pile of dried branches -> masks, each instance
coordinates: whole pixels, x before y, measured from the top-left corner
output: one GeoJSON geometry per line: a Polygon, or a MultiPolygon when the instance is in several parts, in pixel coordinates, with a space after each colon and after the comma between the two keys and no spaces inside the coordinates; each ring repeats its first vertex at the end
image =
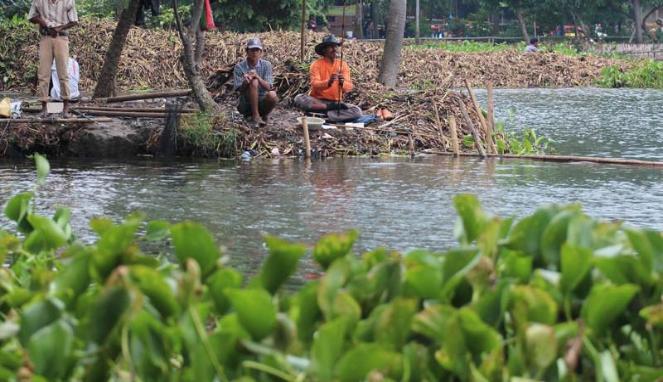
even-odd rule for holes
{"type": "MultiPolygon", "coordinates": [[[[602,68],[615,62],[597,56],[569,57],[554,53],[522,54],[511,52],[479,53],[448,53],[436,48],[422,49],[404,49],[399,83],[405,88],[416,89],[433,88],[449,74],[454,76],[453,86],[459,86],[466,77],[472,86],[483,86],[490,80],[498,87],[562,87],[588,85],[594,81],[602,68]]],[[[144,89],[180,88],[187,85],[180,62],[181,42],[174,31],[133,28],[129,34],[118,72],[117,85],[122,91],[144,89]]],[[[105,51],[110,42],[115,24],[107,21],[86,22],[71,31],[71,52],[78,57],[81,68],[81,89],[89,91],[93,89],[97,75],[100,71],[105,51]]],[[[27,89],[35,87],[38,36],[35,30],[26,31],[23,26],[1,31],[0,45],[11,48],[11,54],[3,54],[0,58],[3,67],[12,69],[13,76],[4,88],[27,89]]],[[[284,85],[289,84],[290,93],[302,92],[304,82],[290,76],[302,64],[297,63],[299,55],[299,33],[275,31],[258,34],[266,48],[265,57],[272,62],[284,85]]],[[[208,32],[202,73],[206,78],[219,69],[235,63],[243,56],[244,41],[250,36],[235,33],[208,32]]],[[[345,44],[344,56],[350,65],[357,83],[367,87],[377,76],[382,53],[382,44],[373,42],[353,41],[345,44]]],[[[321,40],[322,34],[307,33],[305,67],[316,58],[312,48],[321,40]]]]}
{"type": "MultiPolygon", "coordinates": [[[[355,88],[344,100],[357,104],[370,113],[373,107],[387,107],[396,115],[396,120],[357,130],[329,130],[312,133],[313,149],[323,156],[342,154],[357,155],[399,151],[410,152],[431,148],[450,151],[453,138],[449,117],[453,115],[458,123],[456,138],[461,141],[466,135],[474,135],[479,142],[484,142],[487,135],[480,122],[479,113],[467,96],[448,89],[461,86],[466,79],[471,86],[482,87],[489,81],[498,87],[563,86],[589,85],[597,76],[601,68],[614,62],[596,57],[573,58],[551,53],[542,54],[486,53],[469,54],[447,53],[438,49],[404,49],[398,90],[387,90],[376,82],[382,53],[381,43],[353,41],[344,44],[344,56],[351,68],[355,88]],[[468,112],[462,114],[461,103],[468,112]]],[[[272,119],[276,122],[269,128],[253,130],[232,116],[236,98],[229,83],[232,66],[242,58],[247,35],[215,32],[207,34],[206,50],[202,70],[203,77],[208,79],[208,87],[226,112],[222,122],[215,121],[215,133],[225,137],[232,136],[232,151],[226,147],[221,151],[226,155],[233,151],[235,155],[248,148],[268,157],[278,147],[280,154],[298,154],[303,148],[301,129],[296,126],[295,120],[299,113],[287,107],[294,95],[308,91],[308,66],[316,57],[313,48],[323,35],[308,33],[306,47],[305,64],[299,63],[299,34],[295,32],[274,32],[258,34],[266,48],[265,57],[274,64],[276,89],[283,101],[272,119]]],[[[133,29],[129,36],[118,71],[117,86],[123,90],[180,88],[188,86],[180,62],[181,42],[174,31],[133,29]]],[[[95,84],[94,75],[100,72],[103,56],[112,36],[114,24],[107,22],[86,22],[74,30],[70,38],[71,50],[78,58],[81,68],[81,89],[91,91],[95,84]]],[[[22,33],[23,43],[17,44],[14,56],[0,58],[11,63],[4,64],[19,73],[21,67],[35,69],[23,63],[37,62],[37,33],[22,33]]],[[[25,89],[34,84],[35,73],[24,73],[13,77],[13,87],[25,89]]],[[[158,142],[155,135],[149,142],[158,142]]]]}

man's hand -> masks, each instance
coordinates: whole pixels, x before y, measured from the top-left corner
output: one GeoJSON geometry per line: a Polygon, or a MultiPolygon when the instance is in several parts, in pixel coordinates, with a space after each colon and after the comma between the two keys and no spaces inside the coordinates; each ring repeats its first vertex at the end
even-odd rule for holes
{"type": "Polygon", "coordinates": [[[47,29],[47,34],[52,37],[57,37],[59,31],[57,27],[53,28],[54,27],[50,27],[48,28],[47,29]]]}
{"type": "Polygon", "coordinates": [[[327,87],[331,87],[334,81],[338,80],[339,79],[339,75],[335,73],[334,74],[333,73],[328,81],[327,86],[327,87]]]}
{"type": "Polygon", "coordinates": [[[344,76],[342,74],[338,74],[337,79],[338,77],[339,85],[342,87],[344,83],[344,76]]]}

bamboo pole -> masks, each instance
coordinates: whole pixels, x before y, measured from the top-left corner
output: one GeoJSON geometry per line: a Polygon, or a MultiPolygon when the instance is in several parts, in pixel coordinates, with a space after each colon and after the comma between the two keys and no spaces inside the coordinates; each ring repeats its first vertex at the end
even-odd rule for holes
{"type": "Polygon", "coordinates": [[[463,79],[467,90],[472,101],[474,107],[479,117],[480,122],[483,132],[487,135],[488,128],[487,123],[483,115],[482,110],[471,88],[467,79],[463,79]]]}
{"type": "Polygon", "coordinates": [[[100,98],[99,101],[110,103],[137,100],[159,98],[163,98],[185,96],[191,95],[192,91],[189,89],[184,89],[182,90],[178,90],[157,92],[151,93],[133,94],[121,96],[105,98],[100,98]]]}
{"type": "Polygon", "coordinates": [[[158,118],[165,118],[169,115],[166,111],[160,112],[140,112],[118,111],[113,111],[91,110],[87,110],[83,113],[90,115],[110,117],[135,117],[158,118]]]}
{"type": "Polygon", "coordinates": [[[308,127],[307,118],[306,116],[303,116],[301,120],[302,120],[302,126],[304,138],[305,146],[305,158],[309,159],[310,157],[311,159],[311,147],[309,133],[308,127]]]}
{"type": "Polygon", "coordinates": [[[464,103],[458,96],[456,99],[462,114],[474,138],[477,149],[482,157],[486,157],[486,153],[481,141],[481,138],[474,124],[470,118],[464,103]]]}
{"type": "MultiPolygon", "coordinates": [[[[600,164],[637,166],[663,168],[663,162],[618,158],[590,157],[584,156],[558,155],[526,155],[504,154],[491,154],[487,157],[501,159],[520,159],[541,161],[554,162],[586,162],[600,164]]],[[[451,156],[456,154],[452,153],[429,149],[422,151],[425,153],[446,156],[451,156]]],[[[460,153],[459,156],[466,157],[483,157],[479,154],[471,153],[460,153]]]]}
{"type": "Polygon", "coordinates": [[[459,144],[458,139],[457,132],[457,128],[455,116],[451,115],[449,117],[449,122],[451,138],[453,153],[455,156],[459,156],[460,152],[459,144]]]}
{"type": "Polygon", "coordinates": [[[304,54],[305,45],[306,23],[306,0],[302,0],[302,12],[301,29],[301,33],[300,40],[301,38],[300,55],[300,62],[304,63],[305,52],[304,54]]]}
{"type": "MultiPolygon", "coordinates": [[[[81,107],[71,107],[69,111],[91,112],[97,111],[101,112],[103,111],[114,112],[144,112],[165,113],[167,109],[159,108],[137,108],[115,107],[108,107],[86,106],[81,107]]],[[[181,113],[193,113],[199,111],[198,109],[190,108],[178,110],[181,113]]],[[[21,110],[28,113],[33,112],[40,112],[42,108],[24,108],[21,110]]]]}
{"type": "Polygon", "coordinates": [[[486,138],[488,143],[489,149],[489,154],[497,154],[497,149],[493,138],[494,128],[495,128],[494,113],[493,85],[490,80],[487,84],[487,131],[486,138]]]}

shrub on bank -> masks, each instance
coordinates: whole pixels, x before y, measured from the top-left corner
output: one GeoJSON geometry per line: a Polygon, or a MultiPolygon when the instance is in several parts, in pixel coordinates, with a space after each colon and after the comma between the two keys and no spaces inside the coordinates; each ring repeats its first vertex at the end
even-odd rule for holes
{"type": "MultiPolygon", "coordinates": [[[[313,248],[269,236],[265,238],[268,253],[258,273],[250,278],[225,265],[222,254],[209,232],[197,223],[144,222],[142,215],[132,215],[118,225],[107,219],[95,219],[89,223],[99,238],[89,246],[76,241],[71,229],[68,209],[58,209],[52,218],[35,213],[32,206],[33,191],[16,195],[5,205],[5,215],[15,222],[19,236],[0,231],[0,256],[8,265],[0,271],[0,380],[137,380],[146,381],[311,380],[494,381],[519,377],[541,380],[630,380],[653,381],[663,377],[661,277],[663,266],[663,238],[660,233],[592,220],[576,206],[547,206],[520,220],[495,218],[482,211],[475,196],[459,195],[453,200],[459,216],[454,232],[460,245],[445,252],[413,251],[401,254],[380,248],[357,257],[351,250],[358,234],[354,231],[324,236],[313,248]],[[310,255],[325,274],[298,287],[283,287],[302,258],[310,255]],[[161,243],[172,256],[174,263],[143,254],[140,247],[146,243],[161,243]]],[[[48,162],[36,155],[40,181],[48,174],[48,162]]]]}
{"type": "Polygon", "coordinates": [[[626,71],[625,71],[616,66],[610,66],[602,69],[600,77],[598,81],[599,86],[611,88],[629,87],[630,88],[648,88],[663,89],[663,61],[647,60],[626,71]]]}

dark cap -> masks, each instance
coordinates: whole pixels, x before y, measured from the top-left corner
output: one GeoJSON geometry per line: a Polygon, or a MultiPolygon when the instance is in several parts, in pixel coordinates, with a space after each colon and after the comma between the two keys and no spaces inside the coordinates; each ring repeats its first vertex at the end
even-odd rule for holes
{"type": "Polygon", "coordinates": [[[316,45],[315,48],[315,52],[319,55],[323,55],[325,47],[333,45],[337,46],[341,46],[341,42],[333,35],[328,35],[323,38],[322,42],[316,45]]]}
{"type": "Polygon", "coordinates": [[[259,38],[255,37],[256,38],[251,38],[247,40],[246,49],[252,49],[257,48],[261,50],[263,50],[263,47],[259,38]]]}

